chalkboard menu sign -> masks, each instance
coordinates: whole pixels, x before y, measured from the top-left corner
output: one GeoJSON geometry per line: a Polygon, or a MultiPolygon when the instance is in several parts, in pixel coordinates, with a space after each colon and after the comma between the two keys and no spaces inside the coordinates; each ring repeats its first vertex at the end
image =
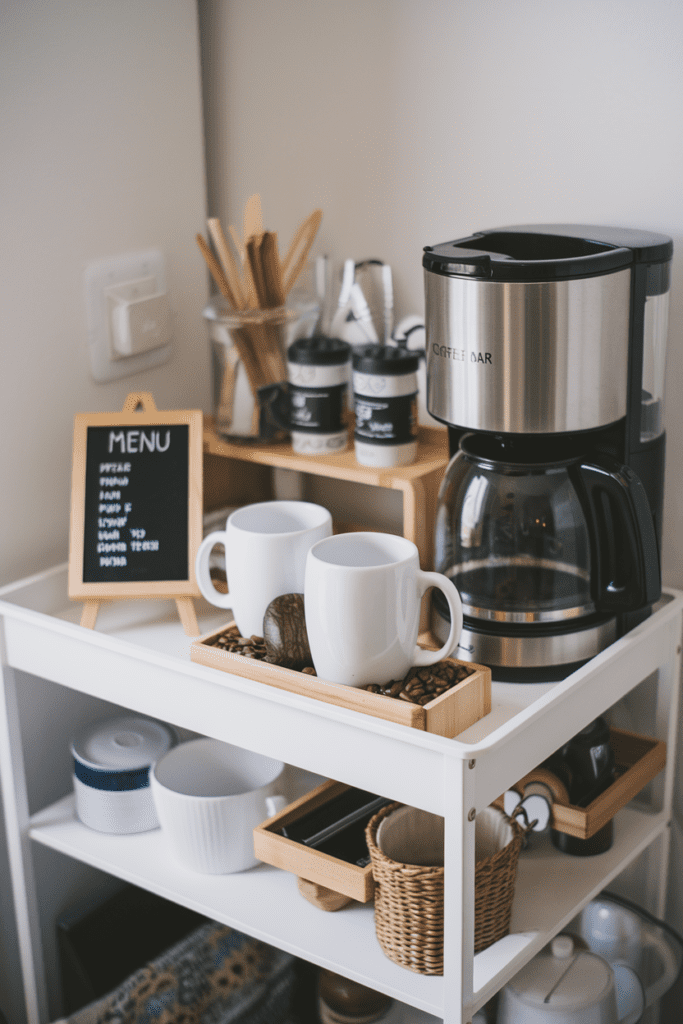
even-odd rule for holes
{"type": "Polygon", "coordinates": [[[99,602],[111,598],[166,596],[180,598],[200,596],[194,575],[194,561],[202,530],[202,412],[197,410],[159,411],[148,393],[129,394],[122,413],[79,414],[75,417],[69,574],[69,597],[99,602]]]}

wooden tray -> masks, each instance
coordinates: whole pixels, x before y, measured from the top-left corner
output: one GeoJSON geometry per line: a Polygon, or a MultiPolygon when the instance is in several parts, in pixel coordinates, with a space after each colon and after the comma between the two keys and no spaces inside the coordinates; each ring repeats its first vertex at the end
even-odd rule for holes
{"type": "MultiPolygon", "coordinates": [[[[552,806],[551,827],[558,831],[580,839],[590,839],[621,809],[643,789],[666,765],[666,746],[665,742],[615,728],[610,728],[610,740],[615,758],[617,777],[611,786],[586,807],[555,802],[552,806]]],[[[512,787],[522,793],[524,779],[512,787]]]]}
{"type": "MultiPolygon", "coordinates": [[[[423,707],[401,700],[357,688],[324,681],[316,677],[223,650],[211,644],[234,623],[232,622],[199,638],[191,644],[190,653],[192,661],[329,703],[449,738],[453,738],[489,713],[491,709],[491,670],[484,666],[449,658],[442,660],[471,668],[471,675],[423,707]]],[[[419,644],[428,649],[436,649],[430,642],[419,644]]]]}
{"type": "Polygon", "coordinates": [[[351,787],[332,780],[328,780],[255,828],[253,833],[255,856],[266,863],[295,874],[299,877],[362,903],[370,902],[374,896],[374,885],[371,862],[365,868],[346,862],[278,834],[280,829],[301,817],[309,811],[323,805],[331,799],[351,787]]]}

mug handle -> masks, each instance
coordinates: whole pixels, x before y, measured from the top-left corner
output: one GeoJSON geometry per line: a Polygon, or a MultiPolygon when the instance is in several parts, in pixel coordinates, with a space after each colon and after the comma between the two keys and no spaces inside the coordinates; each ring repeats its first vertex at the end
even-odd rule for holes
{"type": "Polygon", "coordinates": [[[436,651],[428,651],[416,646],[413,664],[420,667],[432,665],[446,657],[450,656],[457,646],[463,626],[463,617],[462,604],[459,593],[453,583],[442,573],[418,570],[418,584],[421,588],[421,597],[430,587],[435,587],[441,590],[448,602],[450,611],[451,623],[449,635],[444,645],[436,651]]]}
{"type": "Polygon", "coordinates": [[[209,558],[213,547],[219,543],[225,546],[227,541],[226,531],[215,531],[202,540],[196,554],[195,565],[195,571],[197,583],[202,594],[206,600],[215,606],[222,608],[232,608],[230,593],[223,594],[216,590],[211,579],[209,571],[209,558]]]}

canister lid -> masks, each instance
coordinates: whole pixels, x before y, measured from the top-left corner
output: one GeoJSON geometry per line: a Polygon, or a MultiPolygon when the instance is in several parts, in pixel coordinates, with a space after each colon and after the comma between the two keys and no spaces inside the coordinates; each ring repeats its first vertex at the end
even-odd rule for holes
{"type": "Polygon", "coordinates": [[[72,756],[82,763],[96,770],[114,770],[129,771],[148,767],[173,746],[176,740],[175,731],[164,723],[138,716],[123,716],[98,721],[83,728],[76,736],[71,746],[72,756]]]}
{"type": "Polygon", "coordinates": [[[395,376],[417,372],[419,364],[419,354],[397,346],[367,345],[354,348],[352,359],[353,363],[353,370],[360,373],[379,374],[390,376],[395,376]]]}
{"type": "Polygon", "coordinates": [[[298,339],[291,344],[287,351],[287,358],[289,362],[297,364],[322,366],[341,365],[350,361],[351,353],[351,348],[350,344],[340,339],[323,335],[315,335],[309,338],[298,339]]]}

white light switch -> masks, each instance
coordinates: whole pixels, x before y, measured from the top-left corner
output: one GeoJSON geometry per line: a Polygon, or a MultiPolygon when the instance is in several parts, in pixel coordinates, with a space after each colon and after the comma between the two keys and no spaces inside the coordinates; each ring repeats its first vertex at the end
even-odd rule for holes
{"type": "Polygon", "coordinates": [[[89,347],[92,375],[97,382],[104,382],[134,374],[166,362],[171,356],[171,317],[169,299],[166,289],[165,266],[162,253],[157,249],[93,263],[86,268],[85,281],[89,347]]]}
{"type": "Polygon", "coordinates": [[[110,303],[110,325],[115,357],[128,357],[152,350],[170,342],[170,313],[167,293],[155,291],[156,283],[154,277],[107,290],[110,303]]]}

